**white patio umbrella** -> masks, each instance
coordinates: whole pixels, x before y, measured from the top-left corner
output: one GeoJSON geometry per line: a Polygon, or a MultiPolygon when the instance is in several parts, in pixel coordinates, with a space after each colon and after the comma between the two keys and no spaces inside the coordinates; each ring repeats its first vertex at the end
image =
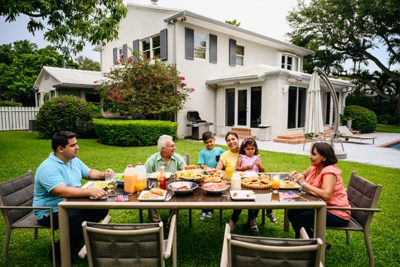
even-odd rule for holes
{"type": "Polygon", "coordinates": [[[320,88],[320,84],[318,72],[314,71],[311,78],[310,83],[307,94],[306,105],[306,112],[305,125],[304,130],[305,134],[309,134],[314,136],[318,136],[324,132],[323,123],[322,112],[322,108],[320,88]]]}

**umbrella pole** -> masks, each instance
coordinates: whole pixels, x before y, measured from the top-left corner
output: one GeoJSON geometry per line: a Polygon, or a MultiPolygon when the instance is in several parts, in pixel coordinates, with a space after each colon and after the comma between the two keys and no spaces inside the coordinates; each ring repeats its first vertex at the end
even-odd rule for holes
{"type": "Polygon", "coordinates": [[[328,88],[331,94],[333,100],[335,117],[334,116],[333,131],[333,136],[331,139],[331,145],[334,150],[336,155],[338,159],[346,159],[348,154],[344,151],[343,144],[341,144],[343,150],[339,152],[335,149],[335,142],[341,141],[339,140],[338,135],[339,122],[340,118],[339,111],[339,104],[337,96],[332,84],[329,80],[328,76],[318,67],[314,67],[314,71],[317,72],[321,79],[324,81],[328,88]]]}

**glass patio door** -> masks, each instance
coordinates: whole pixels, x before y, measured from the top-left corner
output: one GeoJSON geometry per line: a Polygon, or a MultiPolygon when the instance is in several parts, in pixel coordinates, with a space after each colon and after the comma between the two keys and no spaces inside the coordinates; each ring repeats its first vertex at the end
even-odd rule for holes
{"type": "Polygon", "coordinates": [[[248,114],[247,113],[248,109],[247,105],[248,103],[247,98],[248,90],[246,89],[240,89],[238,90],[237,91],[238,98],[237,107],[237,125],[240,126],[247,126],[248,119],[247,118],[248,114]]]}

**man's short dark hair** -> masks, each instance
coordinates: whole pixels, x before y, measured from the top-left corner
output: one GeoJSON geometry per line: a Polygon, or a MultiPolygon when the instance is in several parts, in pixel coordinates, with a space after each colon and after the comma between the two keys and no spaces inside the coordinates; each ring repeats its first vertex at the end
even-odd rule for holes
{"type": "Polygon", "coordinates": [[[325,166],[336,164],[338,160],[332,147],[330,144],[322,142],[317,142],[313,144],[311,151],[315,150],[313,149],[315,148],[321,156],[325,157],[326,159],[321,163],[325,166]]]}
{"type": "Polygon", "coordinates": [[[68,140],[72,138],[76,137],[76,134],[72,132],[68,131],[59,131],[55,133],[54,133],[52,137],[52,148],[55,153],[56,151],[58,146],[62,146],[64,149],[67,144],[68,144],[68,140]]]}
{"type": "Polygon", "coordinates": [[[214,138],[213,133],[211,131],[207,131],[202,134],[202,138],[203,142],[205,142],[210,138],[214,138]]]}

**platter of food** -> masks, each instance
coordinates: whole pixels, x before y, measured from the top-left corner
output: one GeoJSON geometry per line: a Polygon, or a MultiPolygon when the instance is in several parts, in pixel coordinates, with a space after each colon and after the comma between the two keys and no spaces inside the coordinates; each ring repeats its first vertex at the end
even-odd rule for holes
{"type": "Polygon", "coordinates": [[[301,187],[297,182],[293,181],[281,181],[280,184],[280,189],[300,189],[301,187]]]}
{"type": "Polygon", "coordinates": [[[122,173],[115,173],[112,180],[114,180],[118,183],[116,184],[123,184],[124,182],[124,174],[122,173]]]}
{"type": "Polygon", "coordinates": [[[202,170],[186,170],[182,171],[179,171],[177,172],[177,176],[181,179],[185,181],[189,181],[196,182],[207,176],[208,175],[204,174],[202,170]]]}
{"type": "Polygon", "coordinates": [[[258,190],[262,190],[271,188],[272,184],[272,180],[271,177],[263,173],[262,174],[253,176],[251,177],[247,177],[242,179],[241,182],[242,187],[247,188],[258,190]]]}
{"type": "Polygon", "coordinates": [[[234,200],[255,200],[255,195],[254,191],[250,190],[231,190],[230,193],[231,199],[234,200]]]}
{"type": "Polygon", "coordinates": [[[223,183],[207,183],[202,185],[202,189],[206,191],[207,193],[212,194],[219,194],[223,192],[227,189],[229,188],[229,186],[223,183]]]}
{"type": "Polygon", "coordinates": [[[155,189],[147,190],[143,190],[140,194],[138,198],[138,200],[143,201],[164,201],[166,197],[167,193],[167,191],[159,188],[153,188],[155,189]]]}
{"type": "Polygon", "coordinates": [[[193,192],[198,186],[196,183],[192,182],[184,181],[180,181],[182,182],[174,182],[169,184],[168,187],[168,188],[176,194],[189,194],[193,192]]]}
{"type": "Polygon", "coordinates": [[[89,181],[81,187],[84,188],[98,188],[105,189],[109,183],[109,181],[105,181],[100,180],[96,181],[89,181]]]}

